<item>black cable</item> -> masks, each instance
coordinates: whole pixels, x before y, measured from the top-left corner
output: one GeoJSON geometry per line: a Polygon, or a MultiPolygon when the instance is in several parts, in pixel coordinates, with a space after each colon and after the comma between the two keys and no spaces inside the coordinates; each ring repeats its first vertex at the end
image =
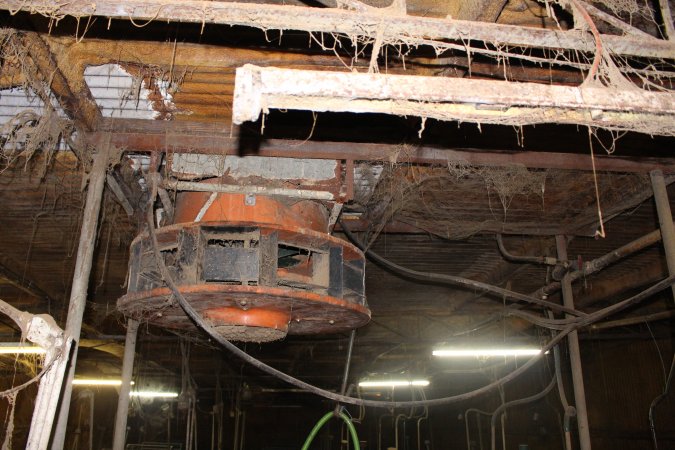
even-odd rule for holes
{"type": "MultiPolygon", "coordinates": [[[[540,358],[544,354],[556,345],[569,333],[602,318],[611,313],[604,314],[610,307],[587,316],[578,318],[579,322],[570,325],[560,332],[543,347],[540,355],[531,358],[518,368],[501,378],[482,387],[466,393],[452,396],[429,400],[391,402],[361,399],[334,393],[297,379],[254,358],[227,340],[215,330],[213,326],[204,320],[183,296],[165,265],[160,253],[154,224],[153,209],[154,199],[156,199],[159,174],[152,173],[147,175],[151,183],[151,193],[146,215],[147,224],[157,265],[165,282],[186,314],[197,326],[205,331],[217,342],[229,351],[258,369],[299,388],[331,400],[348,404],[385,408],[406,408],[444,405],[467,400],[491,391],[496,388],[516,378],[535,364],[540,358]]],[[[675,275],[655,285],[643,292],[622,302],[625,306],[636,303],[650,295],[668,287],[675,279],[675,275]]]]}
{"type": "MultiPolygon", "coordinates": [[[[490,391],[505,383],[509,382],[534,365],[541,358],[537,356],[530,359],[517,369],[502,378],[475,390],[459,395],[429,400],[405,401],[379,401],[356,398],[334,393],[297,379],[254,358],[224,338],[207,322],[198,313],[183,296],[168,270],[161,256],[154,223],[153,210],[153,205],[157,189],[159,174],[152,173],[148,175],[151,184],[151,194],[146,214],[146,220],[155,258],[162,277],[181,307],[189,318],[200,328],[207,332],[213,339],[232,353],[258,369],[299,388],[331,400],[348,404],[385,408],[409,408],[441,405],[463,401],[473,398],[490,391]]],[[[567,334],[575,328],[571,326],[558,335],[559,341],[567,334]]]]}
{"type": "Polygon", "coordinates": [[[457,276],[452,275],[424,272],[418,271],[401,266],[383,257],[369,249],[364,247],[347,228],[341,220],[340,222],[341,228],[350,241],[365,253],[369,257],[380,264],[393,270],[403,275],[414,279],[458,286],[462,286],[489,292],[502,298],[539,305],[555,311],[562,312],[576,316],[587,316],[583,312],[554,303],[509,290],[486,283],[457,276]]]}
{"type": "Polygon", "coordinates": [[[674,353],[673,358],[667,379],[664,387],[664,391],[651,402],[648,415],[649,419],[650,429],[652,436],[654,447],[655,450],[658,450],[658,445],[655,426],[654,416],[654,412],[659,403],[667,396],[673,375],[674,370],[675,366],[675,355],[674,353]]]}

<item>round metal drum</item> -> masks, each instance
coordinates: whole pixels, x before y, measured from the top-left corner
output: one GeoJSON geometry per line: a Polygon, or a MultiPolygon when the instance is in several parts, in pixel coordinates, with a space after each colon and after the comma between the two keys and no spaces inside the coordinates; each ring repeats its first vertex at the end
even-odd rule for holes
{"type": "MultiPolygon", "coordinates": [[[[339,332],[362,326],[370,320],[370,312],[365,302],[364,281],[365,258],[359,250],[347,242],[326,234],[327,220],[322,205],[306,201],[290,204],[259,196],[254,197],[235,194],[183,193],[177,201],[176,224],[157,229],[161,256],[184,297],[221,335],[230,340],[264,342],[280,339],[289,334],[309,334],[339,332]]],[[[131,246],[128,294],[118,300],[118,309],[125,314],[163,327],[186,330],[194,327],[175,300],[159,274],[149,236],[145,234],[136,237],[131,246]]]]}

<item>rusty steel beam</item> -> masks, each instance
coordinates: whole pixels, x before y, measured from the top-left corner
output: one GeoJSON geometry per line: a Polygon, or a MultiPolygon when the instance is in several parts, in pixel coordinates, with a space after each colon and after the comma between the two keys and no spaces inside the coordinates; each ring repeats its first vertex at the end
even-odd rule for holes
{"type": "Polygon", "coordinates": [[[75,122],[79,129],[90,131],[95,130],[101,118],[101,113],[89,90],[84,82],[83,75],[80,83],[76,83],[69,79],[60,68],[69,64],[68,61],[61,61],[59,55],[53,54],[47,43],[36,33],[26,32],[22,37],[22,42],[45,82],[49,84],[49,87],[62,108],[75,122]],[[79,87],[74,86],[79,84],[79,87]]]}
{"type": "MultiPolygon", "coordinates": [[[[66,2],[58,0],[0,0],[0,9],[38,13],[52,17],[72,16],[77,17],[95,16],[137,21],[180,22],[249,26],[267,30],[293,30],[311,32],[337,33],[355,38],[379,39],[383,44],[433,45],[439,48],[465,48],[463,42],[467,40],[480,41],[496,46],[503,46],[593,52],[597,47],[586,31],[574,30],[566,31],[529,28],[491,23],[402,15],[393,15],[375,8],[357,12],[343,9],[212,1],[187,0],[179,2],[168,2],[164,0],[73,0],[66,2]],[[445,41],[459,41],[453,46],[445,41]]],[[[673,42],[602,35],[603,44],[612,54],[672,59],[675,52],[673,42]]]]}
{"type": "Polygon", "coordinates": [[[236,124],[256,120],[271,109],[332,112],[374,113],[431,118],[444,121],[453,121],[521,126],[545,123],[556,123],[582,125],[611,129],[637,131],[656,135],[675,136],[675,94],[668,92],[652,92],[639,89],[613,89],[592,85],[569,86],[477,79],[304,70],[257,66],[246,64],[236,70],[232,120],[236,124]]]}
{"type": "MultiPolygon", "coordinates": [[[[220,155],[251,155],[267,157],[282,157],[312,159],[333,159],[363,161],[381,161],[390,162],[394,156],[400,152],[400,146],[391,144],[312,141],[262,138],[259,148],[242,154],[238,135],[230,133],[229,127],[212,123],[155,121],[136,119],[104,119],[100,129],[107,130],[86,134],[87,142],[96,147],[109,142],[112,147],[123,148],[131,152],[166,153],[190,153],[220,155]]],[[[483,166],[508,166],[519,165],[530,168],[569,170],[592,170],[591,156],[582,154],[523,151],[519,152],[491,151],[472,149],[442,149],[420,146],[409,151],[398,161],[422,164],[446,164],[454,162],[483,166]]],[[[659,168],[665,173],[675,173],[675,158],[637,158],[595,155],[596,170],[607,172],[646,173],[659,168]]]]}

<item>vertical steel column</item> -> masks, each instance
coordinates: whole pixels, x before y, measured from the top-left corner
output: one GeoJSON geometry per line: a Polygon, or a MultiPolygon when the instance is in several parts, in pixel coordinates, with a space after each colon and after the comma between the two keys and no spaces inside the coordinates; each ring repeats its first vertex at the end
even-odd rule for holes
{"type": "Polygon", "coordinates": [[[139,322],[130,318],[128,319],[122,371],[122,383],[120,388],[116,416],[112,450],[123,450],[125,443],[129,401],[131,386],[131,379],[132,377],[139,322]]]}
{"type": "MultiPolygon", "coordinates": [[[[573,331],[567,336],[570,355],[570,362],[572,373],[573,388],[577,413],[577,423],[581,450],[591,450],[591,445],[590,434],[586,404],[585,393],[578,335],[577,331],[573,331]]],[[[571,281],[569,271],[563,278],[561,282],[563,302],[565,307],[574,308],[573,294],[571,281]]],[[[567,244],[565,236],[559,235],[556,238],[556,246],[558,259],[562,261],[568,260],[567,249],[567,244]]]]}
{"type": "MultiPolygon", "coordinates": [[[[667,188],[665,183],[663,174],[661,170],[653,170],[650,174],[661,232],[662,240],[664,248],[669,275],[675,274],[675,228],[673,224],[673,220],[667,192],[667,188]]],[[[674,297],[675,299],[675,284],[672,287],[674,297]]]]}
{"type": "MultiPolygon", "coordinates": [[[[66,335],[72,337],[79,345],[83,315],[86,303],[88,287],[96,241],[96,234],[103,192],[109,160],[109,153],[106,148],[95,155],[92,169],[89,174],[89,180],[80,236],[75,269],[72,283],[69,307],[65,330],[66,335]]],[[[69,410],[72,393],[72,382],[74,375],[77,357],[78,345],[74,345],[73,353],[67,375],[64,380],[64,385],[57,424],[52,445],[52,450],[62,450],[64,445],[69,410]]]]}

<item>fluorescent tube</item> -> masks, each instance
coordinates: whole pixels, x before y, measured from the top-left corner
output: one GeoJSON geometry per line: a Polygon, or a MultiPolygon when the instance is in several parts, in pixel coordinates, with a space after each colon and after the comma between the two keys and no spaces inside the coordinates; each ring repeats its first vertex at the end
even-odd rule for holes
{"type": "MultiPolygon", "coordinates": [[[[121,386],[122,382],[120,379],[74,379],[72,383],[73,385],[96,386],[121,386]]],[[[132,386],[134,383],[132,380],[131,382],[132,386]]]]}
{"type": "Polygon", "coordinates": [[[529,348],[522,347],[518,348],[446,348],[433,350],[433,356],[442,357],[496,357],[500,356],[504,357],[511,356],[535,356],[541,354],[541,349],[537,348],[529,348]]]}
{"type": "Polygon", "coordinates": [[[363,381],[359,382],[359,387],[412,387],[424,387],[429,385],[429,380],[373,380],[371,381],[363,381]]]}
{"type": "Polygon", "coordinates": [[[132,391],[129,395],[133,397],[146,398],[177,398],[179,394],[174,392],[170,392],[148,391],[132,391]]]}
{"type": "Polygon", "coordinates": [[[28,345],[20,343],[0,343],[0,354],[45,354],[46,350],[41,347],[28,344],[28,345]]]}

